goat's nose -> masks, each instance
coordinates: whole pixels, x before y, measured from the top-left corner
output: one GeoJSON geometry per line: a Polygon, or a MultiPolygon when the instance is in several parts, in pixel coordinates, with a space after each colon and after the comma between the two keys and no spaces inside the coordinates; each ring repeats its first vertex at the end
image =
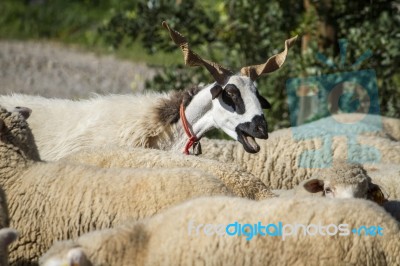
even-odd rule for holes
{"type": "Polygon", "coordinates": [[[256,130],[258,134],[258,138],[263,139],[268,139],[268,132],[266,127],[258,126],[257,125],[256,130]]]}
{"type": "Polygon", "coordinates": [[[253,118],[254,128],[254,137],[262,139],[266,139],[268,138],[268,134],[267,125],[265,120],[263,116],[255,116],[257,117],[253,118]]]}

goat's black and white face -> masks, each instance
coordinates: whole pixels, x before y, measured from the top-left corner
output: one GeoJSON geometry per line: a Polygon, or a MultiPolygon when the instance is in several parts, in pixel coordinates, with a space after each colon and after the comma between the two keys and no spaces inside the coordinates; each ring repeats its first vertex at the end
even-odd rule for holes
{"type": "Polygon", "coordinates": [[[257,90],[253,82],[260,76],[278,70],[283,64],[286,58],[288,50],[296,40],[297,36],[289,39],[285,41],[285,49],[280,53],[273,55],[263,64],[247,66],[242,68],[239,75],[234,75],[233,72],[216,63],[204,59],[192,51],[186,38],[181,34],[172,28],[164,21],[162,25],[168,30],[171,38],[181,49],[184,55],[185,64],[191,66],[204,66],[214,78],[217,83],[211,88],[212,100],[212,115],[216,127],[220,128],[230,136],[242,143],[245,150],[251,153],[257,153],[260,148],[253,138],[260,138],[265,139],[268,137],[267,130],[267,125],[263,113],[262,108],[269,108],[270,104],[258,94],[257,90]]]}
{"type": "Polygon", "coordinates": [[[268,139],[267,123],[262,110],[270,108],[269,102],[260,95],[252,80],[245,76],[235,75],[230,77],[227,83],[222,87],[218,85],[214,85],[211,89],[212,99],[212,116],[217,127],[221,129],[231,137],[239,141],[247,152],[252,153],[257,153],[261,147],[255,142],[255,138],[268,139]]]}

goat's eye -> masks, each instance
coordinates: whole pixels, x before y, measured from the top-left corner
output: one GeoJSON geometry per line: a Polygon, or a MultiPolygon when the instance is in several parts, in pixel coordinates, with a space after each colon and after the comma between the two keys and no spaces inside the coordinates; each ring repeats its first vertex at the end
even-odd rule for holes
{"type": "Polygon", "coordinates": [[[325,194],[329,194],[332,193],[331,187],[330,189],[329,187],[324,189],[325,194]]]}

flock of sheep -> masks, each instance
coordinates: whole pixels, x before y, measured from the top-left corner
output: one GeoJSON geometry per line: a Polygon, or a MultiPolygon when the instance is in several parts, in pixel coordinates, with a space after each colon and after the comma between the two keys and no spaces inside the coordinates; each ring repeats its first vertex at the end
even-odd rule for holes
{"type": "MultiPolygon", "coordinates": [[[[400,120],[369,115],[367,120],[360,114],[341,114],[333,117],[341,120],[380,121],[354,126],[369,129],[357,137],[358,144],[373,147],[380,152],[379,162],[374,162],[376,154],[364,149],[349,151],[346,139],[331,135],[331,157],[312,157],[307,159],[333,162],[329,168],[300,168],[301,152],[320,149],[324,144],[317,138],[294,140],[291,129],[278,130],[266,136],[266,123],[262,111],[267,105],[252,83],[259,75],[276,70],[283,64],[291,40],[285,42],[285,51],[272,57],[262,66],[246,67],[238,74],[233,74],[214,63],[203,59],[191,51],[184,37],[164,24],[173,39],[182,49],[189,65],[205,65],[217,82],[203,88],[179,93],[114,96],[100,96],[86,101],[73,101],[24,95],[0,96],[0,264],[59,266],[114,265],[335,265],[400,265],[400,120]],[[255,225],[261,221],[272,223],[341,225],[345,223],[351,228],[373,227],[383,229],[382,235],[296,235],[285,238],[257,235],[248,240],[248,230],[235,237],[221,236],[211,230],[213,225],[225,225],[235,222],[255,225]],[[202,138],[203,134],[213,128],[220,128],[237,140],[214,140],[202,138]],[[203,154],[199,156],[182,154],[191,147],[201,144],[203,154]],[[366,164],[348,164],[361,158],[366,164]]],[[[305,135],[316,129],[329,136],[331,121],[326,118],[295,129],[305,135]]]]}

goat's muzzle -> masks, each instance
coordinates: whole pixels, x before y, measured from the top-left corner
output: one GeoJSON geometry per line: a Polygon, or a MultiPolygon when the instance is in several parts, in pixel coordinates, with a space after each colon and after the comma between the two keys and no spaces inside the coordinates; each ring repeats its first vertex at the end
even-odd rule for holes
{"type": "Polygon", "coordinates": [[[253,117],[251,122],[242,123],[237,126],[235,130],[238,136],[238,140],[243,146],[246,151],[250,153],[255,153],[259,152],[260,148],[258,144],[256,143],[255,138],[264,139],[268,139],[268,135],[267,124],[263,115],[257,115],[253,117]]]}

